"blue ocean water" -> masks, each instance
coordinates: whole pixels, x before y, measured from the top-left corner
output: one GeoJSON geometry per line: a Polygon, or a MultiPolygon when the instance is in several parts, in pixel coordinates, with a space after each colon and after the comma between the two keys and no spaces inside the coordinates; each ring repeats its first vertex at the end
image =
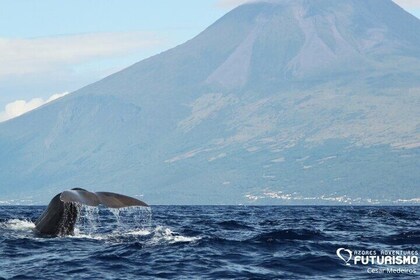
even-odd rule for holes
{"type": "Polygon", "coordinates": [[[420,207],[287,207],[273,206],[261,207],[239,206],[153,206],[149,209],[137,208],[110,211],[105,208],[84,207],[74,236],[60,237],[44,237],[33,233],[34,222],[46,207],[34,206],[2,206],[0,210],[0,279],[174,279],[339,279],[396,279],[412,279],[419,275],[419,265],[410,265],[411,273],[367,273],[369,266],[347,265],[336,254],[336,250],[341,247],[353,250],[418,250],[420,242],[420,207]]]}

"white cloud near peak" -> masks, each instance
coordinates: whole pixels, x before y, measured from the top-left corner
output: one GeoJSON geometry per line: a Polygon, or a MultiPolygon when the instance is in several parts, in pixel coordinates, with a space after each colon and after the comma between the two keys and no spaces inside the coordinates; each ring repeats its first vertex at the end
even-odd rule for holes
{"type": "Polygon", "coordinates": [[[63,92],[65,93],[61,93],[55,94],[50,97],[46,100],[45,100],[41,98],[34,98],[28,101],[22,100],[17,100],[13,102],[9,103],[5,106],[4,111],[0,112],[0,122],[4,122],[5,121],[19,116],[30,111],[50,102],[62,97],[68,94],[68,92],[63,92]]]}
{"type": "MultiPolygon", "coordinates": [[[[216,2],[216,6],[220,8],[226,9],[230,9],[238,6],[245,3],[252,2],[256,2],[257,0],[219,0],[216,2]]],[[[420,0],[393,0],[395,3],[406,9],[413,9],[420,8],[420,0]]],[[[263,0],[258,0],[260,1],[265,1],[263,0]]]]}
{"type": "Polygon", "coordinates": [[[412,8],[417,9],[415,8],[420,8],[420,0],[393,0],[394,2],[404,8],[408,9],[412,8]]]}
{"type": "Polygon", "coordinates": [[[64,67],[87,62],[94,59],[122,56],[159,45],[162,42],[152,34],[141,32],[111,32],[109,33],[95,33],[25,39],[15,38],[0,38],[0,77],[29,74],[33,73],[46,72],[64,67]]]}
{"type": "Polygon", "coordinates": [[[216,2],[216,6],[223,9],[228,9],[233,8],[245,3],[250,2],[252,1],[250,0],[219,0],[216,2]]]}

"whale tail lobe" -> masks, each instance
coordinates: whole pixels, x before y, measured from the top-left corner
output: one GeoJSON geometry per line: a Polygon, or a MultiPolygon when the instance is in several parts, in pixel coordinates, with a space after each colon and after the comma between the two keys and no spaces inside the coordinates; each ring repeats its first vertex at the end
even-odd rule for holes
{"type": "Polygon", "coordinates": [[[62,192],[60,196],[60,200],[64,202],[72,202],[79,203],[84,205],[93,206],[97,206],[100,204],[110,208],[117,208],[137,206],[143,206],[147,207],[148,205],[144,202],[132,197],[127,196],[120,194],[108,192],[91,192],[81,189],[75,189],[62,192]]]}

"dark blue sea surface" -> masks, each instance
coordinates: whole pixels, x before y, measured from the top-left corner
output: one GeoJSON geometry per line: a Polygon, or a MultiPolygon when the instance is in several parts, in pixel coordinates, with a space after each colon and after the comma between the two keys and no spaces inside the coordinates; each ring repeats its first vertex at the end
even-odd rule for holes
{"type": "Polygon", "coordinates": [[[149,208],[136,208],[110,211],[105,208],[84,207],[74,236],[60,237],[43,237],[33,232],[34,222],[46,207],[35,206],[2,206],[0,210],[0,279],[174,279],[332,279],[386,279],[405,278],[412,279],[419,275],[419,265],[410,265],[411,273],[368,273],[367,269],[374,266],[348,265],[336,255],[336,250],[341,247],[353,250],[418,250],[420,242],[420,207],[296,207],[204,206],[153,206],[149,208]]]}

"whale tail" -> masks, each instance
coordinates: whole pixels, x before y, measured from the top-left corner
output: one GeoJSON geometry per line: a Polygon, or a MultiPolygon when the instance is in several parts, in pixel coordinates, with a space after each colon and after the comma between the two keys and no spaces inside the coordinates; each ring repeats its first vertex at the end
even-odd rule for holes
{"type": "Polygon", "coordinates": [[[92,192],[79,188],[75,188],[75,189],[64,191],[53,198],[47,208],[37,220],[35,223],[36,229],[39,233],[51,235],[66,235],[73,234],[79,211],[80,205],[94,206],[103,205],[110,208],[118,208],[138,206],[149,207],[146,203],[135,198],[115,193],[107,192],[92,192]]]}
{"type": "Polygon", "coordinates": [[[60,200],[64,202],[72,202],[79,203],[84,205],[93,206],[97,206],[100,204],[110,208],[117,208],[137,206],[143,206],[147,207],[148,205],[144,202],[132,197],[127,196],[115,193],[107,192],[91,192],[81,189],[75,189],[62,192],[60,196],[60,200]]]}

